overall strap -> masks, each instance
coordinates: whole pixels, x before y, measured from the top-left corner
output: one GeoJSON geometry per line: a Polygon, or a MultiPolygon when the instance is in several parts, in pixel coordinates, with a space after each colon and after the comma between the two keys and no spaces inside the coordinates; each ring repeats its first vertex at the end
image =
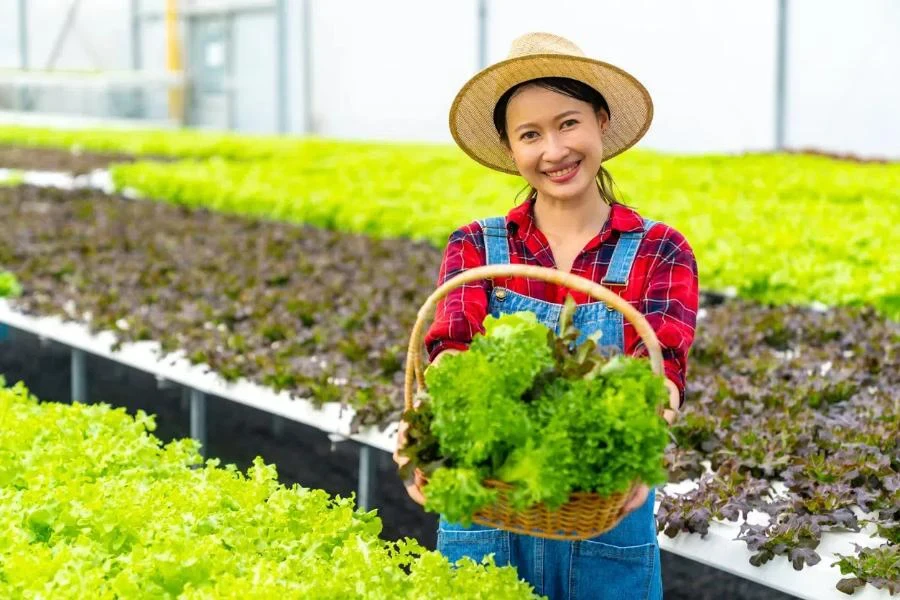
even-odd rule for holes
{"type": "Polygon", "coordinates": [[[644,236],[657,221],[644,219],[642,230],[621,233],[614,250],[607,273],[600,284],[626,285],[639,246],[644,236]]]}
{"type": "Polygon", "coordinates": [[[486,252],[486,266],[491,265],[501,265],[510,263],[508,235],[506,224],[506,218],[501,216],[484,219],[477,221],[482,226],[486,252]]]}

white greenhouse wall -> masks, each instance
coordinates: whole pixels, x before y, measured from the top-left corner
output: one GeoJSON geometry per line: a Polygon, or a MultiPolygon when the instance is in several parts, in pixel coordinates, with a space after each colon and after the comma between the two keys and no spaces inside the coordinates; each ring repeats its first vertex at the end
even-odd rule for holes
{"type": "MultiPolygon", "coordinates": [[[[775,144],[775,113],[777,0],[555,0],[488,0],[487,57],[490,63],[506,56],[512,38],[526,31],[551,31],[573,39],[587,54],[619,65],[642,79],[654,98],[656,118],[641,146],[679,152],[731,152],[772,149],[775,144]]],[[[303,133],[307,108],[316,134],[337,138],[450,141],[446,115],[456,90],[478,69],[477,0],[397,0],[377,2],[362,0],[310,0],[312,106],[304,107],[303,0],[286,0],[287,118],[289,132],[303,133]]],[[[788,0],[787,96],[785,138],[786,146],[900,158],[900,34],[900,2],[893,0],[788,0]]],[[[277,43],[274,2],[257,0],[262,9],[233,15],[231,124],[237,130],[270,133],[277,131],[277,43]]],[[[131,68],[131,3],[124,0],[84,0],[56,65],[61,68],[131,68]]],[[[28,0],[29,62],[34,67],[44,67],[65,13],[57,0],[28,0]]],[[[18,68],[18,0],[0,0],[0,68],[18,68]]],[[[160,19],[142,19],[140,51],[143,68],[156,71],[164,69],[164,26],[160,19]]],[[[165,117],[164,94],[147,96],[147,117],[165,117]]],[[[194,6],[248,6],[248,1],[202,0],[194,6]]],[[[58,95],[37,104],[40,110],[59,109],[67,97],[58,95]]],[[[161,11],[162,0],[141,0],[141,11],[161,11]]],[[[82,109],[72,94],[69,111],[82,109]]],[[[0,88],[0,103],[11,94],[0,88]]]]}

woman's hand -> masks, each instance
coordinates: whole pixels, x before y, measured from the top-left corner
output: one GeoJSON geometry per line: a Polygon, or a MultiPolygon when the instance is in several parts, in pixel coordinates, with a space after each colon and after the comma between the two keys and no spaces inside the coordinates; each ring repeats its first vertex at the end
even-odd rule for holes
{"type": "MultiPolygon", "coordinates": [[[[397,445],[393,455],[393,459],[399,468],[408,463],[411,459],[398,453],[405,445],[406,441],[406,432],[408,425],[406,422],[401,420],[398,430],[397,439],[397,445]]],[[[414,476],[404,481],[404,485],[409,496],[418,504],[424,505],[425,499],[419,486],[414,476]]]]}
{"type": "Polygon", "coordinates": [[[679,413],[680,399],[680,395],[679,390],[675,383],[667,378],[664,381],[669,392],[669,408],[664,409],[662,415],[666,422],[671,426],[676,419],[679,413]]]}
{"type": "Polygon", "coordinates": [[[620,517],[624,517],[643,505],[647,498],[649,493],[649,488],[645,483],[640,483],[633,486],[630,491],[625,504],[620,512],[620,517]]]}
{"type": "Polygon", "coordinates": [[[461,352],[461,350],[449,348],[439,353],[430,364],[426,367],[426,371],[432,367],[436,367],[445,355],[457,354],[461,352]]]}
{"type": "MultiPolygon", "coordinates": [[[[401,420],[399,426],[397,436],[397,444],[393,455],[393,459],[396,464],[401,467],[409,462],[409,457],[403,456],[399,453],[406,443],[406,432],[409,426],[406,422],[401,420]]],[[[424,505],[425,499],[418,482],[414,476],[409,479],[404,481],[404,485],[409,496],[420,505],[424,505]]],[[[452,349],[446,349],[436,356],[435,359],[427,366],[430,368],[438,364],[445,354],[454,354],[460,352],[460,350],[452,349]]]]}

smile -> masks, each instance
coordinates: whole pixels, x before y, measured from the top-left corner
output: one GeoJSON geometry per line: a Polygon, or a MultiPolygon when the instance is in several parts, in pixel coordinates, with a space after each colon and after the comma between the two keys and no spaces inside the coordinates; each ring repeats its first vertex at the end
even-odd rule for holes
{"type": "Polygon", "coordinates": [[[561,182],[566,181],[572,178],[579,167],[581,160],[568,165],[561,169],[553,171],[545,171],[545,173],[553,182],[561,182]]]}

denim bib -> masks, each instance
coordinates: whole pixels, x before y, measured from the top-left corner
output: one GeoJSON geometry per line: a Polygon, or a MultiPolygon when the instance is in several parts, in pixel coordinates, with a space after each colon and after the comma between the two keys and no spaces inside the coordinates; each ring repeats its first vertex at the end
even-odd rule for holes
{"type": "MultiPolygon", "coordinates": [[[[581,334],[577,343],[583,342],[586,337],[598,331],[602,334],[598,343],[603,346],[614,346],[624,352],[624,316],[600,300],[576,306],[574,324],[581,334]]],[[[563,305],[529,297],[502,287],[494,287],[490,295],[488,311],[493,316],[521,311],[533,311],[537,316],[539,321],[559,333],[559,318],[563,305]]],[[[614,250],[607,273],[600,283],[607,286],[624,286],[627,282],[639,246],[645,234],[656,222],[645,218],[642,231],[621,233],[614,250]]],[[[486,251],[486,265],[502,265],[510,263],[509,244],[505,217],[495,217],[479,221],[483,231],[486,251]]]]}

